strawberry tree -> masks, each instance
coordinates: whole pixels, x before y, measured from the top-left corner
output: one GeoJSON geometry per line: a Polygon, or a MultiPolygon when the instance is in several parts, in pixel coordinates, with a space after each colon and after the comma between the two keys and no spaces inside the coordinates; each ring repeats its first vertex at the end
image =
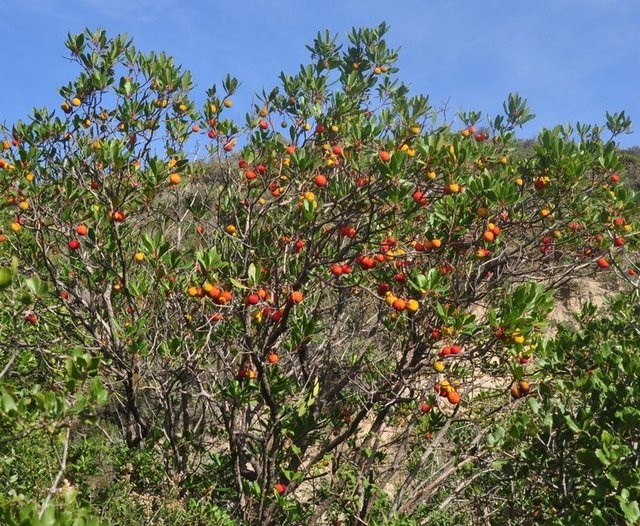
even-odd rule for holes
{"type": "MultiPolygon", "coordinates": [[[[553,303],[553,290],[581,276],[606,273],[636,280],[630,253],[636,242],[634,196],[621,181],[622,168],[613,140],[602,140],[603,129],[581,126],[543,131],[532,156],[517,156],[515,130],[533,117],[521,96],[509,95],[502,115],[484,118],[477,112],[460,113],[456,122],[445,122],[424,95],[414,96],[397,77],[397,52],[386,47],[386,25],[352,31],[343,45],[326,32],[313,40],[310,63],[293,75],[281,74],[279,86],[259,94],[240,125],[226,116],[240,83],[230,76],[208,90],[201,104],[193,102],[190,75],[164,54],[141,53],[123,36],[111,39],[102,31],[69,36],[66,46],[81,70],[77,79],[62,88],[60,110],[36,109],[30,119],[6,130],[0,177],[3,193],[1,258],[15,257],[20,273],[39,283],[28,304],[8,311],[15,342],[33,335],[39,342],[29,355],[38,367],[82,355],[110,394],[107,418],[129,447],[153,450],[172,487],[204,492],[246,523],[273,524],[304,518],[312,523],[342,516],[364,520],[382,513],[410,515],[454,473],[484,455],[488,427],[481,411],[509,412],[511,395],[528,396],[526,379],[553,303]],[[433,454],[453,430],[460,440],[451,439],[447,462],[433,454]],[[203,463],[220,469],[214,481],[203,476],[203,463]]],[[[630,127],[625,114],[615,114],[606,125],[612,139],[630,127]]],[[[2,343],[8,371],[16,375],[11,358],[16,343],[2,343]]],[[[58,420],[58,429],[70,429],[68,421],[58,420]]]]}

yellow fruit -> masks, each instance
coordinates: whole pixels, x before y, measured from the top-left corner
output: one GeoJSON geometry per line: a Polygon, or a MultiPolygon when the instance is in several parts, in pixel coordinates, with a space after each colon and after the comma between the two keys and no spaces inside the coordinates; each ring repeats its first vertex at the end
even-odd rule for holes
{"type": "Polygon", "coordinates": [[[545,218],[549,216],[551,213],[551,211],[549,209],[545,208],[543,209],[541,209],[540,212],[541,217],[545,218]]]}
{"type": "Polygon", "coordinates": [[[198,295],[198,291],[197,287],[193,286],[192,286],[188,288],[187,292],[190,297],[194,297],[198,295]]]}
{"type": "Polygon", "coordinates": [[[170,170],[172,168],[177,164],[177,160],[172,158],[168,161],[167,165],[170,170]]]}
{"type": "Polygon", "coordinates": [[[225,98],[223,101],[223,105],[227,108],[231,108],[233,104],[233,101],[229,98],[225,98]]]}
{"type": "Polygon", "coordinates": [[[522,186],[523,184],[523,180],[522,178],[518,178],[516,179],[516,183],[518,186],[522,186]]]}
{"type": "Polygon", "coordinates": [[[415,135],[419,134],[421,131],[421,130],[420,126],[416,125],[415,125],[410,128],[410,132],[415,135]]]}
{"type": "Polygon", "coordinates": [[[173,173],[169,175],[169,180],[172,185],[177,185],[181,182],[181,178],[180,174],[176,173],[173,173]]]}
{"type": "Polygon", "coordinates": [[[21,201],[18,206],[22,210],[27,210],[29,207],[29,203],[26,201],[21,201]]]}
{"type": "Polygon", "coordinates": [[[186,112],[188,108],[184,103],[183,103],[179,105],[178,108],[180,112],[186,112]]]}
{"type": "Polygon", "coordinates": [[[25,177],[25,178],[28,182],[32,182],[34,179],[34,174],[32,173],[27,173],[25,177]]]}
{"type": "Polygon", "coordinates": [[[447,336],[452,336],[454,333],[454,327],[450,326],[449,326],[442,328],[442,332],[447,336]]]}
{"type": "Polygon", "coordinates": [[[71,104],[76,107],[81,105],[81,99],[77,97],[75,97],[71,99],[71,104]]]}
{"type": "Polygon", "coordinates": [[[217,113],[217,106],[215,104],[211,103],[209,107],[211,113],[217,113]]]}
{"type": "Polygon", "coordinates": [[[414,313],[419,309],[420,305],[418,301],[414,299],[408,299],[406,303],[406,310],[410,312],[410,313],[414,313]]]}
{"type": "Polygon", "coordinates": [[[437,175],[435,171],[429,171],[427,174],[427,178],[430,180],[432,180],[436,179],[437,175]]]}
{"type": "Polygon", "coordinates": [[[306,121],[303,125],[303,129],[306,131],[309,131],[311,128],[311,124],[307,122],[306,121]]]}
{"type": "Polygon", "coordinates": [[[337,133],[339,130],[339,126],[337,125],[332,125],[331,127],[331,131],[335,133],[337,133]]]}
{"type": "Polygon", "coordinates": [[[145,255],[141,252],[136,252],[134,256],[135,261],[139,263],[143,262],[145,259],[145,255]]]}
{"type": "Polygon", "coordinates": [[[500,159],[500,163],[504,165],[506,165],[508,161],[508,158],[506,156],[502,156],[500,159]]]}
{"type": "Polygon", "coordinates": [[[525,339],[526,338],[522,335],[518,334],[519,335],[515,335],[512,337],[515,344],[520,344],[524,343],[525,339]]]}
{"type": "Polygon", "coordinates": [[[627,224],[623,226],[623,230],[626,232],[631,232],[632,230],[632,226],[631,224],[627,224]]]}
{"type": "Polygon", "coordinates": [[[235,236],[237,233],[237,227],[231,224],[226,227],[226,232],[231,235],[235,236]]]}
{"type": "Polygon", "coordinates": [[[443,372],[445,369],[445,364],[441,361],[435,361],[433,365],[434,370],[439,373],[443,372]]]}
{"type": "Polygon", "coordinates": [[[432,243],[433,248],[440,248],[442,244],[442,242],[440,239],[434,238],[436,239],[431,240],[431,245],[432,243]]]}
{"type": "Polygon", "coordinates": [[[16,233],[20,232],[21,228],[22,228],[20,224],[16,222],[12,222],[10,226],[10,229],[15,233],[16,233]]]}

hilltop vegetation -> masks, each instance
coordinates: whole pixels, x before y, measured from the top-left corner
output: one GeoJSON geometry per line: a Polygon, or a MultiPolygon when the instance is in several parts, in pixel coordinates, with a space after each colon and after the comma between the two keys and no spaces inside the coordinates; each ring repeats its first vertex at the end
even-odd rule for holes
{"type": "Polygon", "coordinates": [[[622,524],[640,521],[638,452],[639,396],[638,210],[632,154],[618,152],[614,141],[632,125],[624,113],[607,116],[602,127],[582,127],[579,140],[560,129],[544,130],[529,150],[516,140],[516,129],[534,117],[521,95],[509,94],[500,115],[488,122],[477,112],[460,113],[455,124],[442,122],[425,95],[412,95],[396,74],[397,51],[387,46],[384,26],[352,30],[344,41],[321,33],[309,47],[310,62],[293,75],[282,73],[278,87],[257,95],[242,124],[227,118],[239,80],[229,77],[207,90],[204,105],[196,108],[190,75],[165,54],[139,52],[125,36],[109,37],[104,30],[69,36],[66,46],[79,76],[61,89],[61,109],[35,109],[33,115],[5,130],[0,165],[0,471],[0,516],[7,525],[185,524],[255,525],[340,524],[622,524]],[[623,294],[601,310],[588,303],[565,328],[550,323],[557,292],[594,277],[623,294]],[[196,140],[208,156],[195,156],[187,149],[196,140]]]}

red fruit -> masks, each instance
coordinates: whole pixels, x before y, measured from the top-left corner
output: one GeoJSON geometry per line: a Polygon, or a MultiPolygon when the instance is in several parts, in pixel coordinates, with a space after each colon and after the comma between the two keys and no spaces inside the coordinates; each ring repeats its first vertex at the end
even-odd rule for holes
{"type": "Polygon", "coordinates": [[[343,152],[342,148],[339,146],[334,146],[332,149],[333,154],[337,156],[342,156],[343,152]]]}
{"type": "Polygon", "coordinates": [[[93,180],[91,182],[91,189],[96,190],[98,190],[100,186],[98,182],[99,181],[93,180]]]}
{"type": "Polygon", "coordinates": [[[247,161],[243,159],[241,159],[238,164],[241,169],[245,169],[248,165],[247,161]]]}
{"type": "Polygon", "coordinates": [[[325,175],[321,174],[317,174],[314,178],[314,183],[319,187],[326,187],[328,183],[328,181],[325,175]]]}
{"type": "Polygon", "coordinates": [[[60,293],[60,298],[64,301],[68,300],[69,294],[66,290],[62,290],[60,293]]]}
{"type": "Polygon", "coordinates": [[[351,226],[345,225],[344,225],[339,228],[339,232],[341,236],[342,235],[351,239],[355,237],[357,232],[355,228],[351,226]]]}
{"type": "Polygon", "coordinates": [[[273,321],[277,323],[281,320],[283,316],[283,312],[280,310],[275,310],[271,315],[272,322],[273,321]]]}
{"type": "Polygon", "coordinates": [[[280,358],[279,357],[278,355],[274,353],[270,353],[267,357],[267,361],[271,364],[276,364],[278,363],[280,358]]]}
{"type": "Polygon", "coordinates": [[[615,226],[622,226],[625,224],[625,220],[621,217],[616,217],[613,222],[615,226]]]}
{"type": "Polygon", "coordinates": [[[215,130],[210,128],[207,134],[210,139],[215,139],[217,136],[217,134],[215,130]]]}
{"type": "Polygon", "coordinates": [[[252,293],[248,295],[247,294],[246,301],[247,305],[255,305],[259,303],[260,299],[259,295],[256,293],[252,293]]]}
{"type": "Polygon", "coordinates": [[[431,409],[431,405],[427,403],[423,403],[421,407],[421,412],[424,413],[428,413],[431,409]]]}
{"type": "Polygon", "coordinates": [[[440,358],[441,357],[445,357],[448,356],[452,354],[451,347],[449,346],[444,346],[439,353],[440,358]]]}
{"type": "Polygon", "coordinates": [[[25,315],[25,321],[33,325],[37,324],[38,323],[38,319],[36,315],[33,313],[29,313],[25,315]]]}
{"type": "Polygon", "coordinates": [[[456,355],[460,353],[461,353],[462,349],[461,347],[457,345],[454,345],[450,347],[451,354],[456,355]]]}
{"type": "Polygon", "coordinates": [[[597,265],[602,269],[605,269],[609,267],[609,263],[607,261],[604,257],[601,257],[596,260],[597,265]]]}
{"type": "Polygon", "coordinates": [[[379,156],[382,161],[386,163],[390,161],[391,155],[388,151],[381,151],[380,153],[379,151],[379,156]]]}
{"type": "Polygon", "coordinates": [[[406,282],[406,275],[402,273],[398,273],[394,276],[394,280],[399,283],[402,283],[406,282]]]}
{"type": "Polygon", "coordinates": [[[625,242],[624,238],[622,237],[615,237],[614,240],[614,244],[616,247],[620,247],[624,246],[625,242]]]}
{"type": "Polygon", "coordinates": [[[534,186],[536,190],[540,191],[544,189],[547,185],[547,184],[544,179],[545,178],[539,177],[541,178],[536,179],[534,183],[534,186]]]}
{"type": "Polygon", "coordinates": [[[440,330],[436,328],[437,329],[433,329],[431,333],[431,337],[435,340],[439,339],[441,335],[441,334],[440,330]]]}
{"type": "Polygon", "coordinates": [[[304,240],[300,240],[300,239],[296,241],[294,246],[296,253],[299,253],[303,251],[304,249],[305,244],[304,240]]]}
{"type": "Polygon", "coordinates": [[[367,256],[366,256],[362,259],[361,263],[361,267],[366,270],[367,270],[375,268],[376,264],[377,263],[375,259],[367,256]]]}
{"type": "Polygon", "coordinates": [[[480,132],[475,135],[475,140],[480,143],[481,142],[483,142],[487,137],[482,133],[480,132]]]}
{"type": "Polygon", "coordinates": [[[389,291],[390,291],[390,286],[386,283],[383,282],[378,285],[377,290],[378,295],[383,296],[389,291]]]}
{"type": "Polygon", "coordinates": [[[245,172],[245,176],[247,180],[253,180],[257,178],[258,177],[255,171],[251,170],[246,170],[245,172]]]}
{"type": "Polygon", "coordinates": [[[413,200],[418,204],[422,206],[426,206],[427,202],[427,200],[426,196],[423,191],[417,190],[413,193],[413,200]]]}
{"type": "Polygon", "coordinates": [[[269,128],[269,124],[266,120],[262,119],[259,123],[258,125],[260,129],[265,130],[266,130],[269,128]]]}
{"type": "Polygon", "coordinates": [[[325,130],[325,129],[324,125],[320,124],[317,124],[316,129],[316,133],[319,134],[323,133],[325,130]]]}
{"type": "Polygon", "coordinates": [[[79,224],[76,228],[75,230],[76,232],[79,236],[83,236],[87,235],[88,231],[88,227],[87,226],[83,224],[79,224]]]}
{"type": "Polygon", "coordinates": [[[339,276],[342,275],[343,272],[342,265],[338,264],[333,264],[330,268],[330,273],[335,276],[339,276]]]}
{"type": "Polygon", "coordinates": [[[68,246],[69,248],[74,251],[79,249],[80,247],[80,242],[76,239],[71,239],[70,241],[69,239],[68,246]]]}
{"type": "Polygon", "coordinates": [[[616,183],[618,183],[620,179],[620,177],[617,173],[613,173],[610,177],[610,181],[615,184],[616,183]]]}
{"type": "Polygon", "coordinates": [[[260,164],[256,167],[256,169],[260,175],[264,175],[265,171],[266,173],[266,168],[264,165],[260,164]]]}

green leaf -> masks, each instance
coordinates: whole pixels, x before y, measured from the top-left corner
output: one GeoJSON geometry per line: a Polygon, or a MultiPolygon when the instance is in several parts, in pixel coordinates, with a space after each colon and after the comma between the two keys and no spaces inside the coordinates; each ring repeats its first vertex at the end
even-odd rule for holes
{"type": "Polygon", "coordinates": [[[11,268],[5,267],[0,267],[0,290],[7,288],[12,282],[14,274],[11,268]]]}
{"type": "Polygon", "coordinates": [[[234,287],[242,290],[246,290],[249,288],[243,284],[236,279],[231,277],[229,280],[234,287]]]}
{"type": "Polygon", "coordinates": [[[640,519],[640,508],[637,501],[626,502],[620,499],[620,507],[625,517],[629,524],[637,524],[640,519]]]}

